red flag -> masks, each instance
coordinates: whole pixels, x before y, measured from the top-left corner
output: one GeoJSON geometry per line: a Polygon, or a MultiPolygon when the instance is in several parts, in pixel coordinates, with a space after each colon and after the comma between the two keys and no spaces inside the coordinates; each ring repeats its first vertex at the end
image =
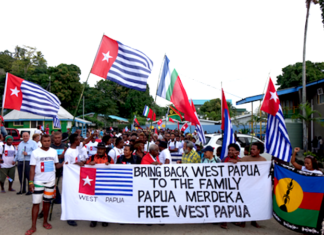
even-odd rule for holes
{"type": "Polygon", "coordinates": [[[7,75],[7,79],[4,96],[5,96],[5,100],[4,107],[6,109],[11,109],[20,110],[22,104],[23,96],[21,90],[21,85],[24,80],[9,73],[7,75]]]}
{"type": "Polygon", "coordinates": [[[173,122],[171,123],[175,123],[173,119],[169,117],[168,116],[168,121],[173,122]]]}
{"type": "Polygon", "coordinates": [[[188,128],[188,124],[186,122],[181,128],[182,133],[183,132],[188,128]]]}
{"type": "Polygon", "coordinates": [[[180,130],[179,123],[178,121],[178,130],[180,130]]]}
{"type": "Polygon", "coordinates": [[[107,78],[107,75],[118,54],[118,42],[104,35],[100,44],[93,66],[91,70],[91,73],[96,75],[105,79],[107,78]]]}
{"type": "Polygon", "coordinates": [[[222,90],[222,102],[221,100],[222,104],[222,122],[221,129],[224,130],[225,120],[225,108],[228,112],[228,116],[230,120],[230,115],[227,103],[223,89],[222,90]]]}
{"type": "Polygon", "coordinates": [[[267,113],[273,115],[271,116],[276,116],[277,112],[279,111],[280,101],[277,94],[276,90],[271,78],[270,77],[268,87],[264,97],[263,102],[261,108],[261,110],[267,113]]]}
{"type": "Polygon", "coordinates": [[[184,113],[184,116],[185,120],[189,121],[195,124],[197,124],[199,123],[196,116],[193,111],[189,102],[189,100],[186,91],[183,86],[181,80],[179,76],[178,77],[174,85],[172,94],[171,99],[171,101],[174,105],[180,112],[184,113]]]}
{"type": "Polygon", "coordinates": [[[159,125],[161,125],[163,121],[162,120],[161,118],[157,123],[159,125]]]}
{"type": "Polygon", "coordinates": [[[158,134],[157,129],[155,127],[155,134],[159,135],[158,134]]]}
{"type": "Polygon", "coordinates": [[[79,193],[81,193],[89,195],[94,195],[95,193],[96,172],[96,168],[90,168],[80,167],[80,176],[79,189],[79,193]]]}
{"type": "Polygon", "coordinates": [[[45,172],[45,167],[44,162],[41,162],[40,166],[41,172],[45,172]]]}

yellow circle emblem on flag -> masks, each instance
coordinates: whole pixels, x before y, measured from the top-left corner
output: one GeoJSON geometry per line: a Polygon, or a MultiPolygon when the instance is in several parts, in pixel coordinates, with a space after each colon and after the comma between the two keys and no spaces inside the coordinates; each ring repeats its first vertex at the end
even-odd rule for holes
{"type": "Polygon", "coordinates": [[[154,129],[156,127],[152,126],[151,125],[151,129],[154,129]]]}
{"type": "Polygon", "coordinates": [[[165,128],[165,124],[162,124],[162,127],[165,128]]]}
{"type": "Polygon", "coordinates": [[[284,179],[280,179],[275,189],[276,200],[277,204],[281,210],[282,210],[289,213],[294,211],[299,208],[300,205],[303,199],[303,191],[300,185],[294,180],[290,178],[282,178],[284,179]]]}

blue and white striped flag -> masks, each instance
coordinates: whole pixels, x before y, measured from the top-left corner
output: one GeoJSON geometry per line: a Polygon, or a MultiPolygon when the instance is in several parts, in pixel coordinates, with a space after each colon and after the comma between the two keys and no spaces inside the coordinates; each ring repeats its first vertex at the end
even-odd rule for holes
{"type": "Polygon", "coordinates": [[[55,95],[47,91],[38,85],[15,76],[9,73],[7,73],[5,88],[4,101],[4,108],[13,109],[27,112],[42,116],[58,119],[57,114],[59,110],[61,102],[55,95]]]}
{"type": "Polygon", "coordinates": [[[151,59],[147,55],[142,52],[138,50],[125,45],[108,37],[104,35],[101,42],[95,61],[92,68],[91,73],[103,78],[117,83],[125,87],[141,91],[145,91],[147,84],[147,80],[152,71],[153,63],[151,59]]]}
{"type": "Polygon", "coordinates": [[[286,162],[290,162],[290,160],[292,153],[292,149],[288,134],[284,120],[284,117],[282,112],[281,105],[279,106],[279,110],[275,116],[270,115],[272,114],[268,114],[267,129],[266,128],[265,141],[265,152],[266,152],[277,158],[286,162]]]}
{"type": "Polygon", "coordinates": [[[292,149],[288,134],[285,123],[279,98],[277,94],[276,89],[270,77],[266,93],[265,94],[261,108],[262,111],[268,113],[268,117],[267,126],[265,137],[265,151],[275,157],[279,159],[284,161],[289,162],[291,157],[292,149]]]}

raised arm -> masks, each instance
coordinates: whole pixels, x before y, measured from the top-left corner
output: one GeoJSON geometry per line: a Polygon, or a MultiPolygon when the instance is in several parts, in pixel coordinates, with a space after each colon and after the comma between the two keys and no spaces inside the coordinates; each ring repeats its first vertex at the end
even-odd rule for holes
{"type": "Polygon", "coordinates": [[[302,169],[302,166],[300,165],[295,161],[296,155],[300,150],[300,149],[301,148],[298,147],[294,148],[294,149],[291,160],[292,165],[297,169],[300,170],[302,169]]]}

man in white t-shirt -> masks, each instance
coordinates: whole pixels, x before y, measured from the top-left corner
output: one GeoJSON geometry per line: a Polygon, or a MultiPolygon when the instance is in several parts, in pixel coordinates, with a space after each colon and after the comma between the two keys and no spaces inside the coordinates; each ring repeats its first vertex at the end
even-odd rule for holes
{"type": "Polygon", "coordinates": [[[168,142],[169,150],[170,152],[174,153],[178,153],[181,148],[182,144],[176,140],[175,134],[173,133],[171,133],[171,137],[169,143],[168,142]]]}
{"type": "Polygon", "coordinates": [[[87,145],[87,150],[89,157],[90,157],[96,154],[97,153],[97,149],[98,143],[96,140],[96,136],[93,136],[93,138],[91,140],[87,145]]]}
{"type": "Polygon", "coordinates": [[[66,164],[76,164],[80,166],[83,166],[86,161],[87,157],[84,151],[85,147],[83,146],[83,142],[80,142],[81,137],[77,134],[76,133],[69,136],[70,143],[70,146],[65,152],[64,156],[64,160],[66,164]]]}
{"type": "Polygon", "coordinates": [[[123,145],[124,147],[124,140],[121,138],[117,138],[115,144],[116,145],[113,149],[109,151],[108,155],[112,158],[115,164],[116,164],[117,160],[120,156],[124,154],[123,145]]]}
{"type": "Polygon", "coordinates": [[[42,147],[37,149],[32,152],[30,160],[30,174],[29,189],[33,194],[32,223],[32,227],[25,234],[31,234],[36,231],[36,227],[37,217],[39,210],[39,204],[43,201],[43,208],[44,214],[43,227],[46,229],[51,229],[52,227],[47,221],[48,214],[51,200],[54,198],[55,192],[55,169],[63,167],[63,163],[59,163],[57,152],[54,148],[50,148],[51,142],[51,135],[44,134],[41,139],[42,147]]]}
{"type": "Polygon", "coordinates": [[[167,146],[167,143],[163,141],[160,141],[159,146],[160,153],[159,156],[160,163],[165,164],[170,164],[172,163],[171,156],[170,152],[167,146]]]}
{"type": "Polygon", "coordinates": [[[1,193],[5,193],[4,184],[6,178],[8,177],[9,184],[8,191],[15,191],[12,187],[13,182],[15,177],[15,163],[14,159],[17,154],[17,152],[16,148],[12,145],[13,140],[13,136],[7,135],[5,139],[6,144],[2,145],[0,145],[0,162],[3,164],[0,164],[0,177],[1,193]]]}

